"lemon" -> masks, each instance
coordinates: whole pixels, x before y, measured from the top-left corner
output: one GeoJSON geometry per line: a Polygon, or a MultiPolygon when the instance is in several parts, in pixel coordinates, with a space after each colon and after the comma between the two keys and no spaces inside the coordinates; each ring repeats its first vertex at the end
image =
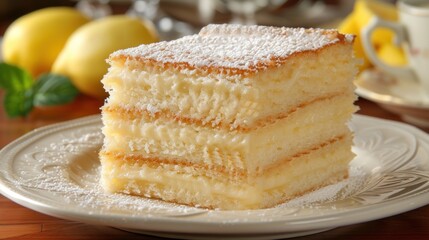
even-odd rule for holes
{"type": "Polygon", "coordinates": [[[353,12],[350,14],[339,24],[338,29],[340,32],[345,33],[357,34],[360,30],[356,23],[355,16],[354,12],[353,12]]]}
{"type": "Polygon", "coordinates": [[[27,70],[35,77],[42,73],[50,71],[53,63],[64,46],[69,36],[78,28],[90,20],[78,11],[73,8],[67,7],[52,7],[35,11],[19,18],[12,23],[7,29],[4,35],[2,46],[3,58],[5,62],[19,66],[27,70]]]}
{"type": "MultiPolygon", "coordinates": [[[[395,5],[383,2],[376,0],[358,0],[355,4],[354,10],[356,23],[360,30],[364,28],[375,15],[385,20],[394,22],[398,20],[398,14],[395,5]]],[[[371,40],[375,47],[376,48],[384,44],[389,44],[393,41],[394,33],[390,30],[382,28],[378,28],[372,33],[371,40]]]]}
{"type": "Polygon", "coordinates": [[[393,44],[384,44],[377,50],[377,54],[380,59],[380,60],[389,65],[396,66],[403,66],[407,64],[407,60],[403,50],[402,48],[397,47],[393,44]]]}
{"type": "MultiPolygon", "coordinates": [[[[347,33],[356,35],[354,47],[356,57],[362,59],[363,63],[360,68],[362,70],[367,68],[372,65],[365,52],[362,45],[362,40],[361,31],[375,15],[385,20],[392,21],[398,21],[398,14],[395,5],[377,0],[356,0],[354,7],[353,12],[346,17],[338,26],[338,30],[343,33],[347,33]]],[[[382,60],[386,59],[388,55],[391,57],[395,56],[398,60],[389,59],[389,61],[398,63],[402,61],[399,48],[395,50],[392,44],[394,33],[390,30],[381,28],[377,28],[373,33],[371,37],[371,41],[377,52],[382,51],[378,54],[382,56],[382,60]]]]}
{"type": "Polygon", "coordinates": [[[113,52],[120,49],[127,48],[158,41],[157,35],[148,24],[140,19],[124,15],[118,15],[102,18],[84,25],[71,35],[64,48],[55,62],[52,71],[55,73],[63,74],[69,77],[76,87],[83,93],[95,97],[102,98],[106,96],[105,92],[100,81],[105,73],[107,72],[108,66],[105,59],[113,52]]]}

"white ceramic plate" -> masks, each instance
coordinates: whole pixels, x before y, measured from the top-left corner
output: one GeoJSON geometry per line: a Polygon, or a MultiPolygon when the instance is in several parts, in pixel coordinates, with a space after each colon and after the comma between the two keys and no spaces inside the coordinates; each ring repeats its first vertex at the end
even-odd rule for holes
{"type": "Polygon", "coordinates": [[[368,69],[361,73],[355,81],[355,85],[357,86],[356,93],[360,96],[376,103],[391,112],[398,114],[406,121],[421,127],[429,127],[429,98],[422,88],[415,81],[404,79],[399,79],[386,73],[376,69],[368,69]]]}
{"type": "Polygon", "coordinates": [[[355,131],[355,143],[354,150],[357,156],[352,162],[350,168],[351,177],[347,180],[311,193],[292,201],[270,209],[239,211],[209,210],[177,205],[159,201],[117,194],[108,194],[103,192],[99,185],[99,176],[100,166],[97,154],[102,143],[101,125],[100,116],[93,116],[37,129],[11,143],[0,151],[0,193],[24,206],[46,214],[61,218],[93,224],[100,224],[142,233],[179,238],[196,238],[201,239],[220,238],[267,239],[300,236],[327,230],[337,227],[386,217],[420,207],[429,203],[429,135],[415,128],[404,124],[356,115],[350,125],[355,131]]]}

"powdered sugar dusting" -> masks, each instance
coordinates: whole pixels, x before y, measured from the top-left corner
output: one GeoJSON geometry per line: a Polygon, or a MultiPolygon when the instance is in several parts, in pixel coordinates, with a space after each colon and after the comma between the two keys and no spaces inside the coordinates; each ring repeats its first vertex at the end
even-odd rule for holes
{"type": "Polygon", "coordinates": [[[343,181],[327,186],[294,199],[283,204],[278,205],[277,208],[297,208],[295,207],[316,208],[321,206],[325,207],[329,205],[334,207],[336,202],[343,200],[351,196],[355,193],[359,191],[369,178],[368,174],[360,168],[356,167],[350,167],[349,172],[349,178],[343,181]]]}
{"type": "Polygon", "coordinates": [[[255,71],[282,64],[287,57],[295,53],[319,49],[325,46],[339,41],[339,33],[334,30],[275,27],[261,26],[251,26],[229,25],[209,25],[203,28],[198,35],[187,36],[170,42],[161,42],[118,51],[112,54],[111,58],[122,56],[150,60],[162,63],[167,63],[186,64],[192,68],[213,67],[231,69],[237,69],[247,71],[255,71]]]}

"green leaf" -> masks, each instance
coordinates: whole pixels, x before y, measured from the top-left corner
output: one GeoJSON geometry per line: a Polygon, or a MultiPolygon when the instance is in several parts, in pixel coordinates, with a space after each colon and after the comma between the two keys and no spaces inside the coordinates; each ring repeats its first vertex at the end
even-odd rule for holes
{"type": "Polygon", "coordinates": [[[5,110],[9,117],[27,116],[33,108],[33,92],[30,88],[26,90],[22,91],[7,91],[4,98],[4,106],[5,110]]]}
{"type": "Polygon", "coordinates": [[[33,79],[30,74],[26,71],[14,65],[9,64],[2,62],[4,63],[0,63],[0,88],[4,88],[8,91],[12,91],[17,92],[24,91],[32,87],[33,83],[33,79]]]}
{"type": "Polygon", "coordinates": [[[34,97],[33,102],[35,106],[47,106],[64,104],[72,101],[76,97],[79,92],[77,89],[66,76],[54,74],[43,74],[37,81],[33,88],[34,92],[34,97]]]}
{"type": "Polygon", "coordinates": [[[32,109],[36,106],[43,106],[58,105],[70,102],[74,99],[79,92],[78,91],[67,77],[53,74],[48,74],[42,75],[35,83],[29,73],[19,67],[5,63],[0,63],[0,88],[7,90],[4,99],[4,108],[9,117],[25,116],[29,114],[32,109]]]}

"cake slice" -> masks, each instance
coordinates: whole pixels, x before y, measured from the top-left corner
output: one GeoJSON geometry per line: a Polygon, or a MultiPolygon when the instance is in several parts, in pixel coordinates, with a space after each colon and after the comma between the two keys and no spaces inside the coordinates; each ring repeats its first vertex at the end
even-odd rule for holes
{"type": "Polygon", "coordinates": [[[351,150],[352,134],[346,124],[357,109],[353,104],[356,98],[352,81],[357,70],[352,48],[353,36],[341,34],[334,30],[227,25],[208,25],[197,34],[168,42],[161,42],[118,51],[111,54],[108,60],[110,67],[102,82],[110,95],[102,109],[103,132],[105,139],[100,155],[102,167],[101,180],[105,191],[131,194],[200,207],[224,209],[254,209],[271,207],[311,191],[347,178],[349,162],[355,157],[351,150]]]}

